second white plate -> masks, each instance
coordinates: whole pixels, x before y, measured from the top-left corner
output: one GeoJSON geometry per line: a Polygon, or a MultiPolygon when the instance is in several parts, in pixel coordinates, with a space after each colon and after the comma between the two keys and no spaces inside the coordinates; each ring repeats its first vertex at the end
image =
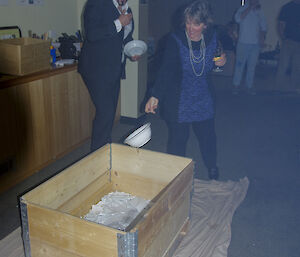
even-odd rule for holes
{"type": "Polygon", "coordinates": [[[132,40],[125,45],[124,50],[125,54],[130,57],[138,55],[142,55],[142,54],[146,53],[147,49],[147,46],[145,42],[141,40],[132,40]]]}

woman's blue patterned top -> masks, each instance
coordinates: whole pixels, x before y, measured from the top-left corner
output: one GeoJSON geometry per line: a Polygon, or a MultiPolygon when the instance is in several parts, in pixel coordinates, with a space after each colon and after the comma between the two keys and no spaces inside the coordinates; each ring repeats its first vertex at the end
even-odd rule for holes
{"type": "MultiPolygon", "coordinates": [[[[202,76],[196,76],[193,70],[190,58],[189,48],[178,38],[173,34],[174,38],[175,38],[179,48],[182,68],[181,93],[180,93],[178,113],[178,122],[182,123],[185,122],[196,122],[205,120],[210,119],[214,117],[214,109],[213,102],[208,86],[207,75],[212,69],[214,64],[213,59],[216,48],[216,35],[214,35],[211,41],[206,47],[205,64],[202,76]]],[[[192,46],[195,57],[200,55],[200,42],[192,42],[192,46]]],[[[193,63],[196,73],[201,74],[203,62],[198,63],[193,63]]]]}

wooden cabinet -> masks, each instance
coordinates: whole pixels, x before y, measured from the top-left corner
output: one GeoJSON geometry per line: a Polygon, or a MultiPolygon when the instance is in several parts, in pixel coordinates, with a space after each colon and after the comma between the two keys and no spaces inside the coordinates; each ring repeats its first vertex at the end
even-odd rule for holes
{"type": "Polygon", "coordinates": [[[0,89],[0,118],[1,122],[0,135],[1,146],[0,149],[0,192],[5,190],[19,182],[53,161],[75,148],[90,138],[94,113],[94,107],[90,99],[89,94],[75,66],[64,68],[58,71],[40,73],[34,78],[25,77],[14,82],[2,82],[0,89]]]}

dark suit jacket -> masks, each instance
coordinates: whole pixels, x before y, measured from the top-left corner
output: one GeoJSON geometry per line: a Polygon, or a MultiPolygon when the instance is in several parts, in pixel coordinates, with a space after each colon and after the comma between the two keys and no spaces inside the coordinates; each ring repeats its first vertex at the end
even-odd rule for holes
{"type": "Polygon", "coordinates": [[[129,35],[123,41],[124,33],[123,28],[118,34],[114,22],[120,15],[118,11],[111,0],[88,0],[85,6],[84,13],[84,27],[85,39],[79,60],[78,69],[82,76],[88,78],[93,81],[98,80],[104,82],[101,84],[106,84],[117,80],[122,73],[122,71],[125,67],[121,62],[123,47],[126,43],[132,40],[132,36],[133,28],[129,35]]]}

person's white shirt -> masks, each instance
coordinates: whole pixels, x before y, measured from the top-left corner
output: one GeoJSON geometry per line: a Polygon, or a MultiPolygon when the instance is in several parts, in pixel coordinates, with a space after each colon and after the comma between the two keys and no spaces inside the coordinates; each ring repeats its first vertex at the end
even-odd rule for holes
{"type": "Polygon", "coordinates": [[[242,20],[241,16],[244,11],[248,8],[248,4],[245,4],[245,5],[239,8],[235,15],[235,21],[240,24],[239,25],[239,37],[238,41],[241,43],[250,44],[258,44],[259,42],[260,36],[260,32],[262,31],[266,32],[267,30],[267,25],[265,17],[261,8],[256,10],[250,10],[250,11],[242,20]]]}
{"type": "MultiPolygon", "coordinates": [[[[131,31],[132,29],[132,22],[131,20],[130,24],[126,25],[124,28],[124,39],[126,38],[131,31]]],[[[121,23],[119,19],[117,19],[114,21],[116,28],[117,32],[120,32],[122,28],[122,27],[121,23]]],[[[121,15],[121,12],[118,7],[119,7],[119,5],[117,1],[118,0],[112,0],[113,2],[113,3],[121,15]]],[[[127,14],[127,11],[129,7],[127,2],[126,4],[123,5],[122,8],[123,11],[126,10],[125,14],[127,14]]]]}

